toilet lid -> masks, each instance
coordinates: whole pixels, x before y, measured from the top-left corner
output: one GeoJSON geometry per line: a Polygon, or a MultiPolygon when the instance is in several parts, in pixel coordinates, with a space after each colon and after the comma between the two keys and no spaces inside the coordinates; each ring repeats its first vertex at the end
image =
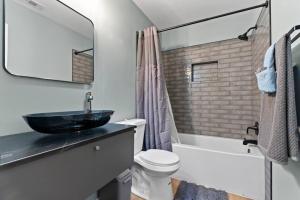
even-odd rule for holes
{"type": "Polygon", "coordinates": [[[162,166],[171,166],[179,163],[179,157],[174,153],[168,151],[162,150],[156,150],[152,149],[145,152],[140,156],[141,160],[151,165],[162,166]]]}

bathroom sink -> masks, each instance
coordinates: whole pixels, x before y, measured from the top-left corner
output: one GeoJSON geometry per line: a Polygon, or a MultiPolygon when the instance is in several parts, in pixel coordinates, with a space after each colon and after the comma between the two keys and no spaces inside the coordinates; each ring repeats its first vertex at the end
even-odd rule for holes
{"type": "Polygon", "coordinates": [[[108,110],[94,110],[89,113],[85,113],[84,111],[57,112],[51,113],[45,113],[31,114],[23,116],[24,119],[31,128],[36,131],[42,133],[52,134],[56,134],[71,133],[98,127],[102,126],[109,122],[110,118],[114,111],[108,110]]]}

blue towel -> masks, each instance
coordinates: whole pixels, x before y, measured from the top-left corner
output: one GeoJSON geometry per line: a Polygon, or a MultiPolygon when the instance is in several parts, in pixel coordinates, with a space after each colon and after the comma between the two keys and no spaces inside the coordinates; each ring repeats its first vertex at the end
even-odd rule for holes
{"type": "Polygon", "coordinates": [[[264,60],[264,67],[266,68],[270,68],[274,67],[275,63],[275,43],[271,45],[266,52],[264,60]]]}
{"type": "Polygon", "coordinates": [[[272,44],[267,51],[265,55],[264,64],[263,70],[257,73],[256,74],[258,85],[259,90],[263,92],[269,93],[273,93],[276,92],[276,80],[275,61],[275,44],[272,44]]]}

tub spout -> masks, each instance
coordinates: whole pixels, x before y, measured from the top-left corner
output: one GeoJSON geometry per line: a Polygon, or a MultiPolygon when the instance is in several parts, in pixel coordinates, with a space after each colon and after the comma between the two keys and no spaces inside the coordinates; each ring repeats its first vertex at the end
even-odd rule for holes
{"type": "Polygon", "coordinates": [[[258,141],[256,140],[250,140],[244,139],[243,141],[243,145],[253,144],[256,145],[258,144],[258,141]]]}

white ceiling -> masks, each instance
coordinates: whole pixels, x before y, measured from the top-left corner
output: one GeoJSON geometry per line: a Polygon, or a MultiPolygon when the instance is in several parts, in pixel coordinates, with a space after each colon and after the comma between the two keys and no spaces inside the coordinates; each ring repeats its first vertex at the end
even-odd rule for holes
{"type": "MultiPolygon", "coordinates": [[[[245,8],[259,4],[264,2],[264,0],[133,0],[135,3],[155,25],[160,29],[189,22],[196,20],[213,16],[227,12],[245,8]]],[[[247,23],[249,27],[254,25],[260,13],[260,9],[248,12],[243,15],[246,15],[246,21],[244,17],[243,19],[247,23]]],[[[234,16],[228,16],[233,20],[239,20],[238,14],[234,16]]]]}
{"type": "MultiPolygon", "coordinates": [[[[218,15],[237,10],[242,9],[264,3],[264,0],[133,0],[136,4],[154,24],[158,29],[162,29],[213,16],[218,15]]],[[[249,28],[255,25],[260,15],[261,9],[257,9],[205,22],[165,32],[161,34],[161,42],[162,50],[166,50],[183,47],[225,40],[234,38],[243,33],[249,28]]]]}

